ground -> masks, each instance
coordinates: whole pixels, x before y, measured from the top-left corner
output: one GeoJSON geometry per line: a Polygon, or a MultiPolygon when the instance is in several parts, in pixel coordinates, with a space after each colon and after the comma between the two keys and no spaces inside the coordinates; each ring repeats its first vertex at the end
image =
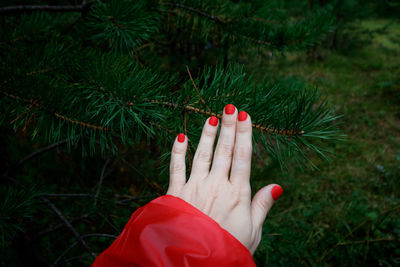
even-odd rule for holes
{"type": "MultiPolygon", "coordinates": [[[[273,182],[281,184],[285,190],[282,197],[278,200],[265,225],[264,238],[256,256],[258,266],[293,265],[331,266],[336,265],[395,265],[400,263],[400,102],[400,24],[387,20],[368,20],[355,22],[359,34],[352,33],[360,42],[347,50],[339,49],[333,50],[317,49],[314,53],[318,57],[312,57],[295,53],[273,57],[267,67],[262,68],[260,72],[277,74],[280,78],[290,76],[299,78],[311,86],[317,86],[323,95],[327,96],[336,114],[342,114],[339,128],[347,135],[346,139],[330,146],[334,152],[329,163],[313,158],[319,170],[301,172],[297,169],[282,174],[272,167],[265,169],[255,169],[253,187],[258,188],[264,184],[273,182]]],[[[268,161],[268,157],[261,156],[257,161],[268,161]]]]}

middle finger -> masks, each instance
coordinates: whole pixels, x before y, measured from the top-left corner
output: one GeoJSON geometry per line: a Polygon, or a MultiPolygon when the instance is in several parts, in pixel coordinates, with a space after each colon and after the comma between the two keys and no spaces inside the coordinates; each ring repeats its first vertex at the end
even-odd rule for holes
{"type": "Polygon", "coordinates": [[[232,160],[233,148],[234,149],[237,118],[237,110],[234,105],[230,104],[225,106],[221,125],[221,129],[213,160],[212,167],[209,175],[216,176],[223,176],[228,178],[232,160]]]}

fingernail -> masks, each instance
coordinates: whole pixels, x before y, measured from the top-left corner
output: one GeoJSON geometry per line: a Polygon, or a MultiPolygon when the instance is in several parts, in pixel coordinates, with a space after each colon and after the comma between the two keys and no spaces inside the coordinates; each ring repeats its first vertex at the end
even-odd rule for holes
{"type": "Polygon", "coordinates": [[[179,133],[178,136],[178,142],[183,143],[185,140],[185,135],[183,133],[179,133]]]}
{"type": "Polygon", "coordinates": [[[235,106],[231,104],[227,104],[225,107],[225,113],[228,114],[233,114],[235,111],[235,106]]]}
{"type": "Polygon", "coordinates": [[[239,121],[243,121],[247,119],[247,113],[244,111],[240,111],[238,115],[238,119],[239,121]]]}
{"type": "Polygon", "coordinates": [[[213,126],[216,126],[218,123],[218,118],[214,116],[211,116],[209,120],[209,124],[213,126]]]}
{"type": "Polygon", "coordinates": [[[281,195],[283,191],[282,187],[278,185],[277,185],[273,187],[271,191],[271,194],[274,200],[277,200],[281,195]]]}

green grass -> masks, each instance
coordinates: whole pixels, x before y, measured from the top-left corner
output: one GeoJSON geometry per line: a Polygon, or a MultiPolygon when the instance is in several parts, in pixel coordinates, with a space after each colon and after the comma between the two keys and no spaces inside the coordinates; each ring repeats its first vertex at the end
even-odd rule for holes
{"type": "MultiPolygon", "coordinates": [[[[264,227],[264,236],[260,247],[256,254],[256,259],[259,266],[289,266],[293,265],[318,266],[353,266],[357,265],[384,266],[394,266],[400,264],[400,40],[400,24],[384,20],[359,21],[360,30],[368,29],[375,31],[373,37],[363,44],[350,51],[317,50],[320,60],[311,60],[304,55],[292,54],[272,59],[266,67],[256,67],[261,73],[273,73],[279,78],[294,76],[313,86],[318,86],[323,95],[327,95],[336,113],[342,115],[340,128],[347,136],[347,140],[333,144],[331,148],[336,154],[329,163],[313,158],[319,170],[299,172],[297,169],[281,175],[274,167],[266,168],[253,168],[253,188],[260,188],[263,184],[278,183],[283,186],[284,192],[273,208],[264,227]]],[[[261,155],[255,164],[262,167],[266,162],[261,155]]],[[[371,38],[365,36],[359,38],[371,38]]]]}

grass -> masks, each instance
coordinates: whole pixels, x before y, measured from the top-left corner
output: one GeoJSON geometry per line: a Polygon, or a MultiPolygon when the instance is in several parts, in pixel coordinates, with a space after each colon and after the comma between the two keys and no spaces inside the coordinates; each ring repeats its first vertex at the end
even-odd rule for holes
{"type": "Polygon", "coordinates": [[[272,210],[264,227],[264,237],[255,258],[259,266],[287,266],[296,265],[315,266],[354,265],[391,266],[400,265],[400,101],[400,24],[381,19],[358,22],[359,29],[375,31],[372,37],[361,34],[357,36],[362,43],[350,51],[316,50],[319,60],[311,60],[307,56],[294,53],[272,59],[267,66],[261,67],[261,73],[273,73],[280,77],[294,76],[313,86],[318,86],[323,95],[327,95],[336,114],[343,114],[340,127],[347,136],[347,141],[334,144],[331,148],[336,154],[329,163],[313,158],[320,170],[300,173],[297,169],[281,175],[274,167],[253,170],[253,186],[258,189],[264,184],[275,182],[281,184],[284,189],[283,195],[272,210]]]}

